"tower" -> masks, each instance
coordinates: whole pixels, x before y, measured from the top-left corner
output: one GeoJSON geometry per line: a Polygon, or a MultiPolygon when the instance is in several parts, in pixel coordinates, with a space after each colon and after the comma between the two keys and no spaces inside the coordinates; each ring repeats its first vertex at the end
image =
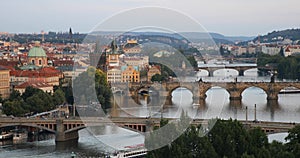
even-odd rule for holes
{"type": "Polygon", "coordinates": [[[69,38],[72,39],[73,38],[72,35],[73,35],[71,27],[70,26],[69,33],[69,38]]]}
{"type": "Polygon", "coordinates": [[[46,41],[45,40],[44,35],[45,34],[43,30],[41,31],[42,37],[42,42],[46,41]]]}

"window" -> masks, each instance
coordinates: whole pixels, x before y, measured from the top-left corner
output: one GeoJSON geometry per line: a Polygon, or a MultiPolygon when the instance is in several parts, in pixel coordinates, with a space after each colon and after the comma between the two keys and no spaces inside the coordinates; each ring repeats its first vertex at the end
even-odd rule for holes
{"type": "Polygon", "coordinates": [[[39,60],[39,65],[42,65],[42,60],[39,60]]]}
{"type": "Polygon", "coordinates": [[[33,61],[30,63],[35,64],[35,60],[31,60],[33,61]]]}

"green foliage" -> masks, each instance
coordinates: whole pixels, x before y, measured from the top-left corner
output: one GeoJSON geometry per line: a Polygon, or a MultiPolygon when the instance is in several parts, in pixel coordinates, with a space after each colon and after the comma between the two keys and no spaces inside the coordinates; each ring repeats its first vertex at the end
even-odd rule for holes
{"type": "Polygon", "coordinates": [[[155,74],[155,76],[154,74],[151,78],[152,83],[153,82],[158,81],[156,82],[167,81],[168,77],[167,79],[166,75],[155,74]]]}
{"type": "Polygon", "coordinates": [[[300,56],[291,56],[285,57],[279,54],[277,55],[272,56],[267,54],[260,53],[258,56],[257,64],[259,67],[263,67],[269,65],[269,66],[273,66],[274,69],[277,69],[278,73],[278,78],[283,79],[300,79],[300,56]]]}
{"type": "Polygon", "coordinates": [[[53,104],[56,105],[60,105],[64,103],[66,101],[64,92],[60,89],[57,89],[54,93],[52,97],[53,99],[53,104]]]}
{"type": "Polygon", "coordinates": [[[25,109],[24,109],[23,105],[26,104],[21,100],[17,100],[9,101],[10,100],[6,101],[3,105],[3,111],[6,115],[21,116],[26,113],[29,111],[25,109]]]}
{"type": "Polygon", "coordinates": [[[27,87],[22,95],[17,91],[13,90],[10,96],[7,100],[4,100],[3,107],[3,111],[6,115],[23,116],[27,113],[31,112],[34,113],[38,113],[51,110],[55,108],[56,106],[61,104],[65,102],[65,95],[61,89],[57,89],[54,93],[53,95],[43,92],[42,90],[31,87],[27,87]]]}
{"type": "MultiPolygon", "coordinates": [[[[260,37],[260,39],[268,40],[266,41],[259,41],[262,42],[272,42],[281,41],[280,39],[276,40],[273,40],[273,38],[276,38],[280,36],[281,37],[283,37],[283,39],[290,39],[294,41],[299,40],[300,38],[300,29],[289,29],[285,30],[279,31],[274,31],[270,33],[269,33],[266,35],[260,37]]],[[[257,36],[254,40],[254,41],[258,40],[258,38],[257,36]]]]}
{"type": "Polygon", "coordinates": [[[285,139],[290,142],[287,143],[287,150],[293,153],[295,157],[300,157],[300,125],[298,125],[293,128],[294,129],[289,130],[289,134],[288,135],[285,139]]]}
{"type": "Polygon", "coordinates": [[[67,103],[73,105],[74,101],[73,92],[72,85],[73,84],[69,83],[68,84],[66,87],[62,87],[62,90],[64,93],[65,98],[67,103]]]}
{"type": "Polygon", "coordinates": [[[29,97],[25,100],[28,105],[30,105],[29,107],[29,111],[32,112],[36,112],[38,113],[50,110],[55,108],[55,104],[54,106],[51,95],[42,91],[38,91],[38,92],[29,97]]]}
{"type": "MultiPolygon", "coordinates": [[[[274,141],[272,143],[268,143],[267,135],[259,128],[250,129],[246,130],[241,123],[235,120],[217,120],[208,122],[209,127],[213,127],[207,135],[203,136],[203,129],[200,127],[190,126],[182,135],[168,146],[149,152],[147,157],[152,158],[164,157],[169,158],[169,157],[190,158],[202,157],[213,158],[215,157],[220,158],[259,158],[295,158],[300,156],[300,126],[297,126],[289,131],[289,135],[285,139],[291,142],[285,144],[274,141]]],[[[162,120],[161,124],[165,124],[169,122],[162,120]]]]}
{"type": "Polygon", "coordinates": [[[196,69],[198,66],[197,62],[194,57],[195,56],[187,56],[187,60],[188,60],[192,67],[196,69]]]}
{"type": "Polygon", "coordinates": [[[106,74],[99,69],[97,69],[93,67],[89,67],[88,70],[80,74],[73,82],[73,86],[76,86],[76,89],[73,94],[77,100],[76,101],[77,103],[82,104],[90,104],[90,102],[94,102],[99,101],[103,109],[106,109],[112,106],[111,105],[110,99],[111,100],[112,93],[108,84],[107,83],[106,78],[106,74]]]}

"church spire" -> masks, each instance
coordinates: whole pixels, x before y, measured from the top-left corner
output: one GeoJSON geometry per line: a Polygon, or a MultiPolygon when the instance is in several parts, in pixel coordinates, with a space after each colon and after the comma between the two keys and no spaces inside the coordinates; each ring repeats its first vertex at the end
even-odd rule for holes
{"type": "Polygon", "coordinates": [[[69,38],[72,39],[72,34],[73,36],[72,29],[70,26],[69,33],[69,38]]]}

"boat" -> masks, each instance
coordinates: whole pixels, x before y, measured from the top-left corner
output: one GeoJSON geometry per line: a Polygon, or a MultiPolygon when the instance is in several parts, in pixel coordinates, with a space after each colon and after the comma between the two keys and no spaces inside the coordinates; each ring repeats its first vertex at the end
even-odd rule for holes
{"type": "Polygon", "coordinates": [[[108,157],[112,158],[138,158],[145,157],[147,153],[147,149],[143,148],[140,149],[130,150],[128,150],[120,151],[116,153],[115,153],[112,155],[108,157]]]}
{"type": "Polygon", "coordinates": [[[283,89],[278,93],[281,94],[291,94],[300,93],[300,89],[292,87],[288,87],[288,88],[283,89]]]}
{"type": "Polygon", "coordinates": [[[0,140],[7,140],[13,138],[13,133],[3,132],[0,134],[0,140]]]}
{"type": "Polygon", "coordinates": [[[125,146],[126,149],[125,150],[121,150],[117,152],[112,155],[108,156],[110,158],[140,158],[145,157],[147,153],[147,149],[144,146],[144,144],[137,144],[139,145],[125,146]]]}

